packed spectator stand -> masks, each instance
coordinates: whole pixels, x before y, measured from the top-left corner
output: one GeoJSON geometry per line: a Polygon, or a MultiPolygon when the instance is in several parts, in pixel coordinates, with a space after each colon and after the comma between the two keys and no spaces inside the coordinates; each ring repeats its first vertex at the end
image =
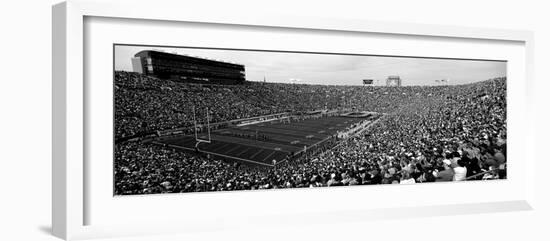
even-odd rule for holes
{"type": "MultiPolygon", "coordinates": [[[[162,80],[134,73],[117,71],[115,77],[115,194],[134,194],[268,189],[277,188],[341,186],[379,184],[404,184],[430,182],[497,179],[506,179],[506,78],[497,78],[464,85],[446,86],[406,86],[398,87],[313,85],[251,82],[241,85],[199,85],[162,80]],[[214,159],[199,153],[177,151],[172,148],[145,142],[144,137],[160,131],[193,126],[192,105],[201,110],[208,107],[212,123],[285,112],[298,113],[322,109],[339,109],[346,108],[384,113],[386,114],[365,132],[346,139],[326,143],[297,158],[279,164],[274,168],[250,165],[214,159]]],[[[196,112],[197,118],[204,119],[205,112],[196,112]]]]}

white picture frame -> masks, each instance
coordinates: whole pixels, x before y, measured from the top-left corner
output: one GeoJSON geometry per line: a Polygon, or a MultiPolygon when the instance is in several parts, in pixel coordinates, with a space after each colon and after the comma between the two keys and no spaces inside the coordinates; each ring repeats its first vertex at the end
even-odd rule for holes
{"type": "MultiPolygon", "coordinates": [[[[376,205],[367,209],[359,207],[351,207],[347,209],[309,211],[302,214],[297,212],[280,215],[264,213],[257,222],[272,225],[279,225],[290,218],[289,224],[322,219],[328,215],[336,215],[347,220],[361,220],[419,216],[430,216],[534,209],[534,180],[535,166],[533,125],[528,124],[534,115],[530,107],[531,100],[529,94],[532,90],[533,60],[533,33],[527,31],[400,23],[360,21],[348,19],[303,18],[295,16],[265,15],[258,16],[250,15],[208,15],[204,9],[195,9],[187,3],[169,2],[162,4],[156,2],[138,1],[130,3],[104,2],[73,0],[53,6],[53,57],[53,78],[52,99],[53,107],[52,220],[53,234],[64,239],[78,239],[159,233],[189,232],[227,227],[233,225],[222,222],[212,223],[210,227],[205,227],[206,221],[196,221],[192,227],[165,226],[151,212],[147,218],[156,222],[155,226],[135,228],[135,223],[104,225],[87,221],[87,216],[92,214],[86,203],[91,194],[85,178],[87,169],[85,141],[87,105],[85,99],[85,59],[85,19],[94,17],[124,19],[137,19],[141,21],[168,21],[172,22],[221,24],[227,26],[251,26],[258,28],[294,29],[318,31],[384,34],[398,37],[417,36],[432,38],[466,40],[471,39],[483,41],[512,43],[521,47],[523,57],[517,65],[524,69],[515,81],[522,91],[515,92],[519,101],[511,107],[510,115],[519,117],[515,125],[522,134],[512,147],[517,146],[523,155],[521,174],[514,177],[514,187],[506,198],[482,199],[476,201],[458,201],[454,203],[431,203],[389,207],[376,205]],[[517,191],[523,186],[524,191],[517,191]]],[[[220,198],[232,195],[238,199],[250,198],[253,194],[225,193],[218,197],[211,194],[211,198],[220,198]]],[[[307,190],[290,190],[290,195],[310,196],[318,194],[307,190]]],[[[158,195],[150,199],[170,199],[169,204],[175,206],[180,200],[172,196],[158,195]]],[[[366,187],[371,193],[387,187],[366,187]]],[[[233,219],[244,222],[249,212],[233,219]]],[[[269,192],[255,195],[273,197],[278,193],[269,192]]],[[[465,185],[456,185],[457,190],[465,190],[471,187],[465,185]]],[[[147,197],[141,197],[134,202],[147,203],[147,197]]],[[[425,191],[419,186],[409,188],[425,191]]],[[[512,165],[519,162],[511,160],[512,165]]],[[[342,189],[333,192],[342,193],[342,189]]]]}

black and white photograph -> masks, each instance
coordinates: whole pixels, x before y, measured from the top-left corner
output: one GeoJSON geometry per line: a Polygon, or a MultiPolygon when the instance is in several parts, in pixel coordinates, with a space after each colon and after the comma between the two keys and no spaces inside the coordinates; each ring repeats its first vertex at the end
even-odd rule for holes
{"type": "Polygon", "coordinates": [[[6,2],[0,14],[3,34],[1,106],[2,146],[2,201],[0,207],[0,241],[104,240],[119,241],[284,241],[427,240],[461,241],[470,240],[547,240],[550,208],[548,147],[550,143],[550,86],[548,67],[550,63],[550,17],[546,1],[408,0],[372,1],[350,0],[336,1],[286,0],[269,1],[237,0],[176,1],[172,0],[23,0],[6,2]]]}
{"type": "Polygon", "coordinates": [[[113,86],[114,90],[114,195],[123,195],[301,188],[315,188],[387,184],[418,184],[445,182],[452,188],[453,182],[507,179],[506,145],[507,135],[507,61],[495,59],[470,59],[287,51],[114,44],[113,86]]]}

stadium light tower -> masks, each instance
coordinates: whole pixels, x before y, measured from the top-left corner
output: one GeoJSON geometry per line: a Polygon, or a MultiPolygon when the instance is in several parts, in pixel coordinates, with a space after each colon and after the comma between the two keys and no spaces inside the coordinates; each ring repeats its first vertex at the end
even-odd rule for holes
{"type": "Polygon", "coordinates": [[[393,76],[388,76],[386,80],[386,86],[393,86],[400,87],[402,84],[402,79],[397,75],[391,75],[393,76]]]}

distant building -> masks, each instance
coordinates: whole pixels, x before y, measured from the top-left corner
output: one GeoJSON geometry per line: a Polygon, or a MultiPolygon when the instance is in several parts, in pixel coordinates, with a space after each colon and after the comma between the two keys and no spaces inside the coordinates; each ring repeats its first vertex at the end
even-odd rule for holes
{"type": "Polygon", "coordinates": [[[137,53],[132,60],[133,71],[150,76],[184,82],[204,83],[225,84],[239,84],[245,82],[245,69],[244,65],[237,64],[201,58],[162,52],[151,50],[145,50],[137,53]]]}
{"type": "Polygon", "coordinates": [[[399,76],[395,75],[396,76],[388,76],[386,80],[386,86],[396,86],[398,87],[402,85],[402,80],[399,76]]]}

